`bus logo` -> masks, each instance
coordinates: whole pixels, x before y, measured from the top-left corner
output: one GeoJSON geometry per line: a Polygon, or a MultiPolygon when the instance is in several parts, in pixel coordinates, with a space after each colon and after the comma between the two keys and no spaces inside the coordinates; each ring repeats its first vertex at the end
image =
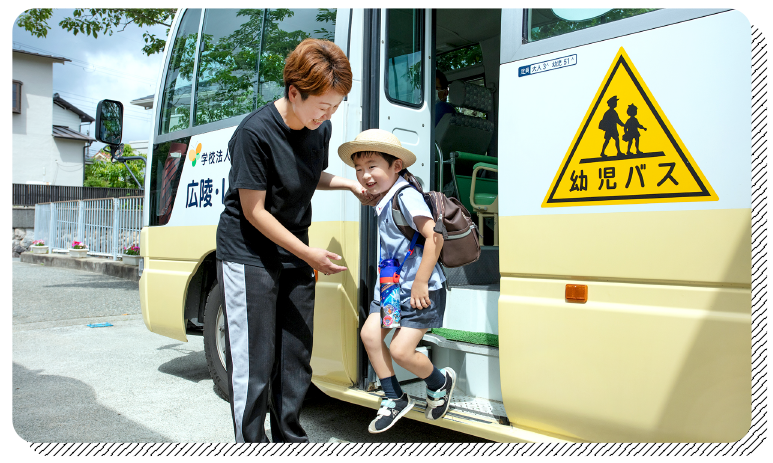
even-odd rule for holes
{"type": "Polygon", "coordinates": [[[188,154],[188,159],[192,162],[192,166],[195,166],[197,162],[200,157],[200,154],[202,149],[202,145],[203,144],[199,143],[196,148],[195,150],[190,150],[188,154]]]}
{"type": "Polygon", "coordinates": [[[717,201],[718,197],[670,123],[622,46],[616,55],[587,112],[542,203],[542,207],[555,207],[643,203],[697,201],[717,201]]]}

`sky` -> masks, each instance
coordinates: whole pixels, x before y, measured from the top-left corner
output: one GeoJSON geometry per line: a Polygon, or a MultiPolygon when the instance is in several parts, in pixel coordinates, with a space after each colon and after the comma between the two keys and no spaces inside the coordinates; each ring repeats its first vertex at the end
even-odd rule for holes
{"type": "MultiPolygon", "coordinates": [[[[13,48],[22,50],[68,58],[73,61],[53,65],[53,90],[62,98],[94,118],[98,102],[103,99],[111,99],[121,101],[124,107],[124,131],[122,140],[125,144],[134,141],[148,141],[153,111],[131,104],[132,100],[154,94],[163,59],[162,52],[147,57],[141,49],[145,44],[142,34],[145,29],[132,25],[122,32],[116,32],[111,36],[100,35],[98,39],[84,34],[75,35],[58,27],[59,20],[72,15],[72,8],[54,9],[54,14],[48,23],[51,28],[46,38],[37,38],[14,23],[12,32],[13,48]]],[[[166,37],[166,26],[156,26],[146,29],[160,37],[166,37]]],[[[105,144],[95,141],[90,148],[92,156],[105,144]]],[[[94,122],[89,126],[90,136],[94,137],[94,122]]],[[[87,131],[84,124],[82,131],[87,131]]]]}

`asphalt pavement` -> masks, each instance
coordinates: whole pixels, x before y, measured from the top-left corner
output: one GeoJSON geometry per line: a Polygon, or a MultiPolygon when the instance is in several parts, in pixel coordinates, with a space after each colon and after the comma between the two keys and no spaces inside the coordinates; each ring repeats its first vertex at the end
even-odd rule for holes
{"type": "MultiPolygon", "coordinates": [[[[137,282],[90,272],[25,263],[13,259],[13,426],[19,436],[29,442],[234,442],[229,403],[219,397],[209,376],[201,336],[189,336],[187,344],[148,331],[142,320],[137,282]],[[90,328],[86,325],[108,323],[112,326],[90,328]]],[[[367,433],[367,425],[375,416],[375,410],[338,401],[315,390],[307,397],[301,418],[311,442],[487,442],[474,437],[404,418],[388,432],[375,435],[367,433]]]]}

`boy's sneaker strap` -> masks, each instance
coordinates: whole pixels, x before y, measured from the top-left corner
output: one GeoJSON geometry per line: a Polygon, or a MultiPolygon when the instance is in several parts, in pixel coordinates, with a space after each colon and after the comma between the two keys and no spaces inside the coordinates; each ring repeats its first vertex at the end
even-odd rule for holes
{"type": "Polygon", "coordinates": [[[442,418],[447,412],[450,406],[450,403],[456,380],[456,374],[452,368],[446,368],[442,370],[446,378],[445,384],[439,389],[435,391],[427,389],[427,407],[425,413],[426,418],[430,420],[436,420],[442,418]]]}
{"type": "Polygon", "coordinates": [[[386,431],[390,428],[413,407],[414,403],[408,394],[404,393],[401,397],[397,399],[384,398],[381,402],[381,406],[377,412],[377,416],[370,424],[368,428],[370,433],[378,433],[386,431]]]}

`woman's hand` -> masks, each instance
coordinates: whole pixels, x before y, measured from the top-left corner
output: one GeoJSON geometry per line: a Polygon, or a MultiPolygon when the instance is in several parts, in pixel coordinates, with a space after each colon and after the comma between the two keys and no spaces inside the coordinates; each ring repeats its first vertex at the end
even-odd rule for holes
{"type": "Polygon", "coordinates": [[[331,260],[340,260],[341,256],[324,249],[316,248],[309,248],[306,257],[304,261],[308,263],[314,269],[326,275],[335,274],[347,270],[347,267],[337,265],[331,262],[331,260]]]}
{"type": "Polygon", "coordinates": [[[431,301],[429,296],[428,283],[415,280],[412,286],[410,301],[412,307],[420,310],[431,306],[431,301]]]}
{"type": "Polygon", "coordinates": [[[372,195],[368,193],[365,188],[361,186],[358,182],[355,182],[351,185],[350,190],[363,205],[370,206],[376,206],[383,195],[372,195]]]}

